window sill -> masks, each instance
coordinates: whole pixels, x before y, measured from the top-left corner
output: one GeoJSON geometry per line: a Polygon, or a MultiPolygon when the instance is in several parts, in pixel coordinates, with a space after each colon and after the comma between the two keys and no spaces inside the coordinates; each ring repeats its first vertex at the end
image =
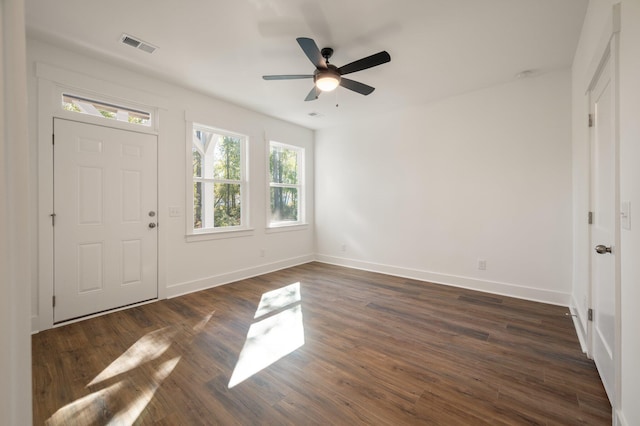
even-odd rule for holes
{"type": "Polygon", "coordinates": [[[295,224],[291,224],[289,225],[285,224],[272,226],[268,226],[264,232],[268,234],[271,233],[275,233],[293,231],[298,231],[307,230],[310,226],[306,223],[297,223],[295,224]]]}
{"type": "Polygon", "coordinates": [[[232,230],[216,231],[206,232],[194,234],[189,234],[185,236],[186,242],[193,242],[210,240],[214,240],[245,237],[253,236],[254,232],[254,228],[245,228],[243,229],[232,230]]]}

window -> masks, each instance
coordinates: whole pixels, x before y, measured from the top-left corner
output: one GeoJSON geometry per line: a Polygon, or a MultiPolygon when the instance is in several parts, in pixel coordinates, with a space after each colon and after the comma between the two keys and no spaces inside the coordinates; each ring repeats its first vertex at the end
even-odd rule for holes
{"type": "Polygon", "coordinates": [[[122,106],[111,104],[106,102],[93,100],[68,94],[62,94],[62,108],[67,111],[90,115],[102,118],[146,126],[151,126],[151,113],[137,110],[122,106]]]}
{"type": "Polygon", "coordinates": [[[273,227],[300,224],[304,223],[304,184],[303,180],[304,162],[304,148],[296,147],[276,142],[270,142],[269,164],[270,218],[269,224],[273,227]]]}
{"type": "Polygon", "coordinates": [[[191,158],[189,163],[192,167],[193,215],[192,233],[202,233],[228,230],[247,229],[247,224],[246,202],[247,198],[246,169],[246,149],[247,137],[222,131],[198,124],[192,124],[191,158]]]}

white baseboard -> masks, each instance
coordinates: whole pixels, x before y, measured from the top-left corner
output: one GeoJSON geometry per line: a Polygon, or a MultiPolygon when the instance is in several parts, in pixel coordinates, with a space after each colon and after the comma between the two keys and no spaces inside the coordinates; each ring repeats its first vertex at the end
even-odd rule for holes
{"type": "Polygon", "coordinates": [[[264,274],[291,267],[310,262],[314,260],[314,256],[311,254],[287,259],[276,262],[260,265],[253,267],[191,281],[179,283],[167,286],[166,292],[167,298],[171,298],[198,291],[226,284],[264,274]]]}
{"type": "MultiPolygon", "coordinates": [[[[315,260],[319,262],[391,275],[485,292],[562,306],[569,306],[570,295],[568,294],[505,283],[482,280],[394,266],[318,254],[308,254],[271,263],[259,265],[253,267],[195,280],[169,285],[166,289],[166,297],[171,298],[222,285],[287,268],[310,262],[315,260]]],[[[32,333],[37,333],[39,329],[39,316],[32,316],[31,327],[32,333]]]]}
{"type": "Polygon", "coordinates": [[[586,323],[582,317],[582,311],[576,307],[579,305],[573,296],[571,297],[570,312],[571,312],[575,330],[583,353],[587,354],[587,331],[584,327],[585,322],[586,323]]]}
{"type": "Polygon", "coordinates": [[[620,410],[613,410],[613,425],[616,426],[629,426],[629,424],[626,420],[623,414],[620,410]]]}
{"type": "Polygon", "coordinates": [[[32,314],[31,319],[31,334],[35,334],[39,332],[40,331],[39,328],[39,316],[33,316],[32,314]]]}
{"type": "MultiPolygon", "coordinates": [[[[267,264],[264,264],[253,267],[192,281],[174,284],[167,287],[166,292],[167,298],[171,298],[190,293],[245,279],[310,262],[314,260],[314,256],[311,254],[287,259],[267,264]]],[[[40,332],[40,320],[39,316],[31,316],[31,333],[34,334],[40,332]]],[[[99,314],[64,323],[66,324],[90,318],[94,316],[104,315],[104,312],[99,314]]],[[[116,309],[108,312],[114,312],[118,310],[130,308],[128,307],[116,309]]]]}
{"type": "Polygon", "coordinates": [[[421,270],[350,259],[320,254],[316,254],[315,260],[319,262],[369,271],[439,284],[447,285],[506,296],[533,301],[562,306],[569,306],[570,294],[566,293],[540,289],[507,283],[483,280],[467,277],[444,274],[421,270]]]}

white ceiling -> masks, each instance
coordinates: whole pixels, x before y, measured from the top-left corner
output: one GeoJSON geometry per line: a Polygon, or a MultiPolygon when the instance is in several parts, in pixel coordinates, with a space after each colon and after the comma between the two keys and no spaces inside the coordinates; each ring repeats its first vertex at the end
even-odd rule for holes
{"type": "Polygon", "coordinates": [[[64,46],[123,65],[275,117],[316,129],[373,116],[378,113],[433,101],[513,80],[523,69],[542,73],[570,67],[589,0],[182,0],[178,1],[160,0],[26,0],[26,19],[28,36],[64,46]],[[314,38],[320,48],[328,46],[335,50],[331,63],[340,66],[385,49],[393,58],[390,63],[349,75],[353,79],[377,88],[370,96],[363,96],[341,87],[310,102],[303,101],[312,86],[312,80],[265,81],[260,77],[265,74],[311,74],[314,68],[294,39],[301,36],[314,38]],[[120,43],[121,33],[128,33],[158,47],[151,55],[120,43]],[[319,117],[309,117],[311,112],[320,113],[319,117]]]}

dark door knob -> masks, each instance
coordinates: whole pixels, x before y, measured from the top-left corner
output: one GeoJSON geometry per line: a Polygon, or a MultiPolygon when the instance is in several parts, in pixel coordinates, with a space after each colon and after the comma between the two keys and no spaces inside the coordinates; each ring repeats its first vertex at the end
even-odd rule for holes
{"type": "Polygon", "coordinates": [[[599,254],[612,253],[612,248],[604,245],[598,245],[595,247],[595,251],[599,254]]]}
{"type": "Polygon", "coordinates": [[[153,229],[154,228],[156,227],[156,223],[152,223],[154,222],[150,223],[149,223],[148,227],[153,229]]]}

